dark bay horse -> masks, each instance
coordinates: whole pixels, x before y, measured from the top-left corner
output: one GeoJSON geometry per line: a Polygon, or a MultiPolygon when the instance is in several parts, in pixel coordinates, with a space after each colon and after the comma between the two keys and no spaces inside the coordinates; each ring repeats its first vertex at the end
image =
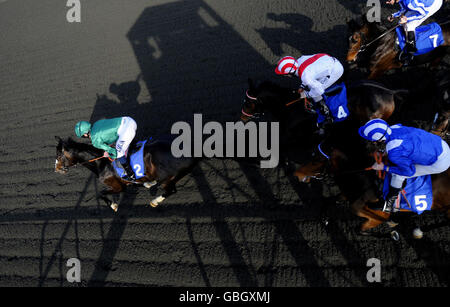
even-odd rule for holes
{"type": "MultiPolygon", "coordinates": [[[[304,120],[306,115],[305,109],[309,103],[300,98],[296,90],[281,87],[274,83],[267,81],[263,82],[255,87],[249,79],[249,85],[242,109],[241,119],[245,122],[251,119],[259,118],[266,111],[271,113],[280,120],[292,117],[296,117],[300,120],[304,120]]],[[[364,123],[371,119],[378,118],[386,120],[391,116],[395,108],[395,95],[405,90],[394,91],[377,82],[368,80],[362,80],[353,82],[346,82],[347,90],[348,108],[350,113],[349,118],[357,119],[360,123],[364,123]]]]}
{"type": "MultiPolygon", "coordinates": [[[[360,227],[361,234],[368,234],[367,231],[385,222],[391,227],[396,226],[390,219],[390,213],[383,212],[379,210],[373,209],[374,205],[379,208],[383,200],[380,191],[381,183],[375,171],[371,170],[370,167],[375,161],[373,155],[373,148],[367,145],[357,133],[353,133],[355,127],[348,131],[348,127],[343,127],[341,132],[346,137],[325,139],[318,149],[313,161],[300,167],[294,174],[301,182],[308,182],[312,179],[321,179],[331,175],[335,184],[339,187],[341,199],[350,202],[353,213],[367,220],[360,227]]],[[[445,213],[450,220],[450,169],[445,172],[437,175],[432,175],[433,195],[433,203],[431,209],[445,213]]],[[[421,230],[417,227],[414,233],[414,238],[420,238],[421,230]]]]}
{"type": "MultiPolygon", "coordinates": [[[[391,31],[379,39],[376,39],[383,34],[383,30],[374,23],[368,21],[364,14],[362,24],[354,20],[347,22],[350,31],[349,44],[349,49],[347,55],[347,62],[354,63],[358,61],[363,67],[367,67],[370,70],[369,79],[377,79],[385,72],[389,70],[402,67],[403,65],[398,59],[398,52],[396,44],[396,31],[391,31]]],[[[416,65],[430,63],[434,65],[438,64],[445,55],[450,44],[450,21],[441,24],[442,31],[445,43],[428,53],[414,57],[411,65],[416,65]]]]}
{"type": "MultiPolygon", "coordinates": [[[[104,200],[116,212],[118,208],[117,202],[119,194],[129,185],[134,183],[122,179],[117,175],[110,160],[105,158],[97,159],[98,157],[102,157],[104,151],[96,148],[91,145],[77,142],[69,138],[64,140],[59,137],[55,137],[57,141],[55,171],[62,174],[66,174],[70,168],[77,165],[81,165],[92,171],[107,188],[100,192],[99,198],[104,200]],[[113,195],[113,202],[106,196],[113,195]]],[[[144,149],[145,176],[135,182],[141,184],[148,188],[158,184],[162,186],[164,193],[151,201],[150,205],[154,207],[158,206],[164,199],[176,192],[176,183],[185,176],[190,173],[197,163],[197,160],[193,158],[175,158],[171,152],[171,142],[164,140],[155,140],[146,143],[144,149]]]]}

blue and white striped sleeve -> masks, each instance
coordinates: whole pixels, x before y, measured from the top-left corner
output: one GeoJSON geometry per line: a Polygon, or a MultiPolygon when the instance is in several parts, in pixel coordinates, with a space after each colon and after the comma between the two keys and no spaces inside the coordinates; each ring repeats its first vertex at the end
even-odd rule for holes
{"type": "Polygon", "coordinates": [[[414,14],[410,16],[407,17],[408,21],[414,20],[421,19],[426,16],[429,12],[429,11],[425,9],[425,5],[417,0],[413,0],[407,6],[409,10],[414,12],[414,14]]]}

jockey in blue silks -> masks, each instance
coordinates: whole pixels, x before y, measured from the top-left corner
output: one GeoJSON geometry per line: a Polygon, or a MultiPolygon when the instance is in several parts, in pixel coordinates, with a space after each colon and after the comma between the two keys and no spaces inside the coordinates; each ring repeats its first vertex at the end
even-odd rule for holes
{"type": "Polygon", "coordinates": [[[393,211],[393,206],[403,186],[405,179],[408,178],[441,173],[447,170],[450,166],[450,150],[448,144],[438,136],[417,128],[403,126],[399,124],[390,126],[383,119],[374,119],[369,121],[359,129],[359,134],[365,139],[374,142],[383,143],[386,149],[388,160],[388,165],[376,163],[372,166],[372,169],[385,171],[391,173],[392,177],[389,190],[383,210],[387,212],[393,211]]]}
{"type": "Polygon", "coordinates": [[[389,18],[391,21],[395,17],[400,17],[400,24],[402,24],[404,28],[406,36],[406,50],[407,56],[406,61],[407,63],[412,60],[415,52],[417,51],[415,41],[415,29],[423,23],[427,19],[438,11],[442,6],[444,0],[389,0],[385,3],[392,4],[399,3],[401,7],[401,10],[391,15],[389,18]]]}

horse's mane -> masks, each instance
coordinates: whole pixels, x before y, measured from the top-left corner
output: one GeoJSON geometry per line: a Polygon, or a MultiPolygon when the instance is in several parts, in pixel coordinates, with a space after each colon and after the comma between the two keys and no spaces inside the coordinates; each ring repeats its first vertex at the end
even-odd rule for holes
{"type": "Polygon", "coordinates": [[[99,155],[103,153],[103,150],[97,148],[93,146],[93,145],[75,141],[70,137],[67,138],[64,142],[63,140],[65,149],[73,152],[84,153],[88,153],[94,155],[99,155]]]}
{"type": "Polygon", "coordinates": [[[280,94],[287,94],[285,93],[292,90],[292,89],[285,87],[283,87],[279,85],[274,82],[267,80],[266,80],[262,82],[257,86],[258,91],[259,90],[263,89],[279,93],[280,94]]]}
{"type": "Polygon", "coordinates": [[[380,40],[374,53],[370,65],[375,65],[380,59],[380,58],[384,56],[393,50],[394,50],[395,46],[395,41],[396,32],[392,31],[380,39],[380,40]]]}

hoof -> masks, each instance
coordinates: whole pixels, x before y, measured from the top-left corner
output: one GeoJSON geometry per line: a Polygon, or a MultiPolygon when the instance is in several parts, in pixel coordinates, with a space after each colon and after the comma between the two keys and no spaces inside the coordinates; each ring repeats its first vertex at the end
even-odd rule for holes
{"type": "Polygon", "coordinates": [[[418,240],[423,238],[423,233],[420,228],[415,228],[413,231],[413,235],[414,239],[418,239],[418,240]]]}
{"type": "Polygon", "coordinates": [[[111,206],[110,206],[113,211],[116,212],[118,211],[118,204],[116,203],[112,203],[111,206]]]}
{"type": "Polygon", "coordinates": [[[158,206],[160,202],[162,202],[165,198],[162,196],[160,196],[156,198],[150,202],[150,206],[154,207],[154,208],[158,206]]]}
{"type": "Polygon", "coordinates": [[[399,241],[400,237],[399,233],[398,232],[394,230],[395,231],[391,231],[390,236],[391,234],[391,238],[395,241],[399,241]]]}
{"type": "Polygon", "coordinates": [[[387,224],[390,228],[394,228],[394,227],[398,226],[398,223],[394,222],[390,220],[390,221],[385,222],[387,223],[387,224]]]}
{"type": "Polygon", "coordinates": [[[157,184],[157,182],[155,181],[151,181],[153,182],[146,182],[143,184],[145,188],[149,189],[153,186],[157,184]]]}

